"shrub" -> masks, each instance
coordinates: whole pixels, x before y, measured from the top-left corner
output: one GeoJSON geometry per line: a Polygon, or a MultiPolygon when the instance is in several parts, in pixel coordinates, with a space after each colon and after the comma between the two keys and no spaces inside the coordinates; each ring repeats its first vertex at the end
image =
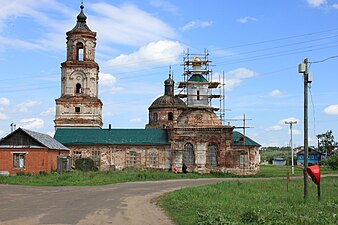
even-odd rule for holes
{"type": "Polygon", "coordinates": [[[335,154],[331,156],[330,157],[327,161],[328,162],[326,162],[329,167],[334,170],[338,170],[338,154],[335,154]]]}
{"type": "Polygon", "coordinates": [[[49,174],[45,171],[39,171],[39,175],[44,176],[45,176],[49,174]]]}
{"type": "Polygon", "coordinates": [[[92,159],[88,158],[78,158],[80,159],[76,159],[75,164],[75,168],[76,170],[85,171],[96,171],[98,170],[96,166],[95,167],[95,163],[92,159]]]}
{"type": "Polygon", "coordinates": [[[26,174],[24,172],[20,171],[21,172],[17,172],[16,175],[19,176],[24,176],[26,174]]]}

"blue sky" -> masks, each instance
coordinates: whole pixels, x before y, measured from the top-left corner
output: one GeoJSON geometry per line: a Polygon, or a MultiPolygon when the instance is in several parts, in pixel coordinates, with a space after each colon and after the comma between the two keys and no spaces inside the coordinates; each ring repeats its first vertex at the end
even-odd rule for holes
{"type": "MultiPolygon", "coordinates": [[[[264,146],[285,146],[289,144],[289,128],[283,121],[292,119],[298,122],[293,128],[294,145],[303,145],[303,76],[297,72],[298,65],[305,58],[309,58],[313,81],[310,88],[309,107],[309,131],[310,145],[316,143],[315,135],[331,129],[338,140],[338,0],[277,0],[273,1],[259,0],[212,0],[208,1],[178,0],[139,0],[135,1],[107,0],[84,0],[88,26],[97,33],[96,61],[100,64],[99,96],[103,103],[103,116],[104,128],[111,124],[113,128],[143,128],[148,122],[148,108],[157,97],[163,94],[163,81],[168,77],[168,68],[171,64],[176,83],[183,80],[182,72],[183,51],[189,48],[191,53],[203,53],[204,49],[208,49],[213,65],[212,69],[215,76],[224,72],[225,76],[227,119],[242,118],[244,113],[248,119],[246,134],[264,146]],[[329,58],[331,59],[318,63],[314,63],[329,58]]],[[[10,133],[10,124],[45,133],[54,134],[55,99],[60,97],[60,63],[66,60],[66,32],[74,27],[81,1],[53,0],[0,0],[1,7],[0,18],[0,137],[10,133]]],[[[231,121],[231,125],[242,126],[241,121],[231,121]]],[[[214,101],[216,107],[220,104],[214,101]]]]}

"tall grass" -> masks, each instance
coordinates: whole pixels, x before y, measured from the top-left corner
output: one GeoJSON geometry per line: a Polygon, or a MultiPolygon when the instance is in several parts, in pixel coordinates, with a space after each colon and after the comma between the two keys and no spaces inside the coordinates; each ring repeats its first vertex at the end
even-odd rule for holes
{"type": "Polygon", "coordinates": [[[226,181],[221,183],[200,187],[184,189],[168,194],[160,199],[160,204],[169,214],[176,223],[180,225],[245,224],[320,224],[330,225],[338,224],[338,178],[334,177],[322,179],[321,188],[321,201],[317,203],[317,193],[316,186],[309,180],[309,196],[308,201],[304,204],[303,193],[303,183],[302,179],[292,180],[289,184],[289,191],[286,190],[286,179],[279,179],[260,181],[226,181]]]}

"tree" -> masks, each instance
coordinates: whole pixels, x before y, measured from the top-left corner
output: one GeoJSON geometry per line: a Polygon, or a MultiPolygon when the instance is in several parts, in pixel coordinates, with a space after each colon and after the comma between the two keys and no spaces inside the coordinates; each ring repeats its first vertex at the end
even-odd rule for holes
{"type": "Polygon", "coordinates": [[[318,145],[319,151],[326,154],[326,155],[330,155],[332,154],[334,149],[338,144],[336,141],[335,143],[334,137],[332,133],[332,130],[330,130],[322,134],[318,134],[316,137],[318,138],[318,145]]]}

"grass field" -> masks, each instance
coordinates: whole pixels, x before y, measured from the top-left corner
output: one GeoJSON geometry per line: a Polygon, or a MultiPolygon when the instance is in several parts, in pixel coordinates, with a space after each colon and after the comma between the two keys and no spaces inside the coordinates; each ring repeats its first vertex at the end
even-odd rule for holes
{"type": "Polygon", "coordinates": [[[257,180],[253,181],[227,181],[217,184],[199,187],[184,189],[168,194],[160,199],[160,204],[168,213],[175,222],[180,225],[210,225],[233,224],[289,224],[306,225],[317,224],[333,225],[338,224],[338,177],[331,177],[327,178],[323,178],[321,184],[321,200],[318,204],[316,186],[309,180],[308,184],[309,190],[308,202],[304,203],[303,192],[303,179],[293,179],[289,184],[289,191],[287,191],[286,184],[286,179],[277,179],[261,181],[257,180]]]}
{"type": "MultiPolygon", "coordinates": [[[[61,174],[55,173],[40,175],[8,176],[0,176],[0,184],[14,184],[21,185],[44,186],[91,186],[125,182],[140,181],[162,180],[171,179],[182,179],[205,178],[220,177],[218,178],[235,177],[286,177],[286,172],[290,172],[290,167],[282,166],[261,166],[260,173],[256,175],[244,176],[237,176],[232,174],[214,173],[201,175],[196,173],[180,174],[175,174],[171,172],[167,172],[152,170],[139,171],[139,170],[114,171],[108,172],[89,172],[71,171],[61,174]]],[[[328,168],[322,167],[321,171],[322,174],[333,173],[338,173],[338,171],[333,171],[328,168]]],[[[302,176],[302,169],[295,169],[295,176],[302,176]]]]}

